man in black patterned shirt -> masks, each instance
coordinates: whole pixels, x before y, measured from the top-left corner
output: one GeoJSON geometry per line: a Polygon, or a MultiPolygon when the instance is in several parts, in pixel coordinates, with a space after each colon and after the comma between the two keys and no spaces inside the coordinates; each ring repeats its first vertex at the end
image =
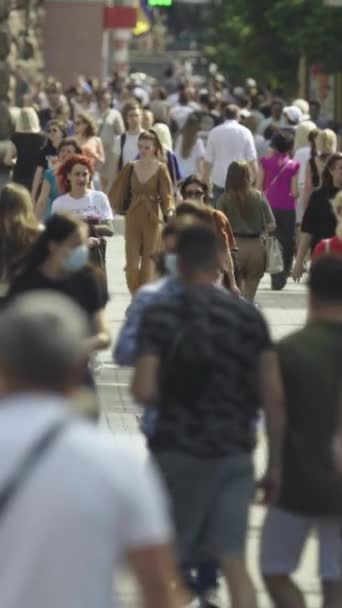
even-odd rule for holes
{"type": "Polygon", "coordinates": [[[265,322],[258,311],[247,302],[213,286],[220,267],[220,257],[215,233],[207,226],[192,226],[181,232],[178,245],[178,268],[183,290],[147,310],[142,320],[133,388],[133,392],[138,401],[146,406],[158,406],[159,415],[155,433],[150,440],[150,447],[160,467],[170,492],[177,533],[180,561],[219,558],[229,586],[233,606],[256,608],[255,593],[246,569],[244,557],[249,507],[254,491],[252,456],[254,441],[254,422],[260,407],[264,406],[269,430],[269,464],[265,479],[269,500],[275,500],[279,490],[284,415],[282,404],[282,390],[276,359],[265,322]]]}

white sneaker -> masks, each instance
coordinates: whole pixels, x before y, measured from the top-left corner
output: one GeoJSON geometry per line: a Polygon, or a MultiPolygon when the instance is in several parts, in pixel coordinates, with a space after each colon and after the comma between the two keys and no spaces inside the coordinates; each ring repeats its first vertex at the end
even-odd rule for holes
{"type": "Polygon", "coordinates": [[[201,608],[201,602],[199,598],[198,597],[194,597],[191,601],[186,604],[185,605],[183,608],[201,608]]]}
{"type": "Polygon", "coordinates": [[[219,592],[219,588],[217,585],[217,587],[210,589],[206,592],[203,595],[201,599],[202,599],[203,605],[205,608],[220,608],[222,607],[222,603],[219,592]]]}

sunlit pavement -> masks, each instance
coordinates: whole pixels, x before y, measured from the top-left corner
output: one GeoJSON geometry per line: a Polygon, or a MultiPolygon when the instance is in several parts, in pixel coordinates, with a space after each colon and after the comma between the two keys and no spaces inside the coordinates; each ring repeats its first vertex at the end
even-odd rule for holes
{"type": "MultiPolygon", "coordinates": [[[[114,435],[125,433],[130,435],[133,447],[141,454],[142,460],[146,455],[144,441],[138,430],[137,421],[138,407],[134,404],[129,392],[130,370],[118,368],[113,364],[110,351],[106,351],[100,357],[102,364],[97,380],[101,398],[102,412],[101,424],[110,428],[114,435]]],[[[265,277],[257,296],[258,305],[267,318],[274,338],[278,339],[290,333],[303,324],[305,320],[305,287],[296,285],[291,281],[283,292],[272,292],[269,287],[269,277],[265,277]]],[[[109,241],[107,262],[110,294],[111,300],[108,306],[108,317],[114,342],[115,341],[130,301],[124,278],[124,241],[122,235],[122,222],[119,218],[117,225],[116,236],[109,241]]],[[[297,578],[307,594],[309,608],[317,608],[320,604],[319,586],[316,574],[316,544],[313,537],[308,543],[297,578]]],[[[262,587],[258,571],[258,549],[261,525],[265,511],[259,507],[253,507],[251,514],[248,547],[248,558],[251,572],[258,588],[260,608],[266,608],[270,606],[262,587]]],[[[120,596],[124,603],[134,606],[140,603],[132,583],[126,576],[122,576],[119,582],[120,596]]],[[[255,459],[257,474],[261,474],[265,457],[265,447],[263,435],[261,432],[255,459]]],[[[222,585],[222,605],[229,606],[224,590],[222,585]]]]}

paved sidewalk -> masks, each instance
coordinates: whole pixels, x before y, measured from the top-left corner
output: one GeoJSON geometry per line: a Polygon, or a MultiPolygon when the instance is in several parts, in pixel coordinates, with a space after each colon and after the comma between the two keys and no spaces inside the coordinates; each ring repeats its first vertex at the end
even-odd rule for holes
{"type": "MultiPolygon", "coordinates": [[[[138,408],[133,402],[129,393],[130,370],[117,368],[112,361],[111,352],[107,351],[100,356],[103,366],[97,379],[101,398],[102,412],[101,424],[109,427],[114,435],[124,433],[131,434],[132,444],[142,457],[146,456],[144,441],[138,430],[137,421],[138,408]]],[[[268,276],[263,282],[257,297],[257,302],[268,320],[274,338],[279,339],[302,325],[305,320],[305,288],[291,282],[282,293],[270,292],[268,276]]],[[[124,278],[124,241],[122,235],[122,223],[118,219],[116,236],[110,240],[108,248],[108,272],[111,301],[108,307],[108,317],[114,342],[118,334],[129,302],[129,297],[124,278]]],[[[320,601],[318,580],[315,575],[316,561],[316,545],[314,537],[309,542],[297,577],[307,593],[309,608],[318,608],[320,601]]],[[[270,605],[263,590],[258,572],[257,561],[260,528],[264,515],[264,510],[259,507],[253,507],[251,515],[248,548],[248,557],[252,574],[258,588],[260,608],[268,608],[270,605]]],[[[140,603],[131,581],[123,574],[119,582],[120,591],[124,603],[133,606],[140,603]]],[[[261,476],[265,459],[265,443],[261,437],[256,455],[256,469],[261,476]]],[[[229,606],[224,590],[222,589],[223,604],[229,606]]]]}

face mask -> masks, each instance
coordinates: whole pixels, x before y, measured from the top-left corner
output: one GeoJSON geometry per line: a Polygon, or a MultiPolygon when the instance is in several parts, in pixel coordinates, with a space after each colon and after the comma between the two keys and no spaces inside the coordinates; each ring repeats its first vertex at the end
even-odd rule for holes
{"type": "Polygon", "coordinates": [[[71,251],[69,255],[65,258],[64,263],[64,269],[70,272],[76,272],[80,270],[87,264],[89,256],[89,251],[87,245],[79,245],[71,251]]]}
{"type": "Polygon", "coordinates": [[[167,271],[170,275],[177,275],[178,273],[177,259],[177,255],[175,254],[165,254],[164,261],[165,267],[167,271]]]}

